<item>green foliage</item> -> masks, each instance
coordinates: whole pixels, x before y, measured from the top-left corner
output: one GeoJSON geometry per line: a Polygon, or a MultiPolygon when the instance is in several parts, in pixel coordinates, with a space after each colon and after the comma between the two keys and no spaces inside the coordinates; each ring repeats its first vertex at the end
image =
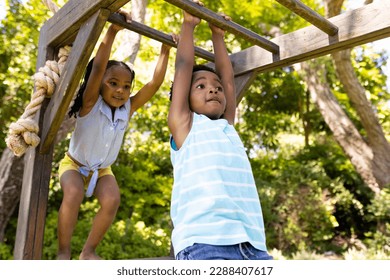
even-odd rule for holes
{"type": "Polygon", "coordinates": [[[273,154],[269,153],[259,158],[252,160],[252,165],[257,184],[262,205],[267,232],[267,243],[270,248],[276,248],[285,252],[293,253],[302,250],[317,251],[323,251],[327,249],[329,242],[333,237],[334,218],[330,207],[326,207],[329,203],[324,194],[324,190],[331,182],[321,167],[314,162],[303,164],[297,159],[293,157],[290,158],[287,153],[273,154]],[[313,219],[317,222],[312,224],[313,219]]]}
{"type": "Polygon", "coordinates": [[[367,212],[366,219],[371,222],[375,222],[377,231],[366,232],[367,242],[369,250],[373,253],[377,251],[383,252],[385,254],[390,255],[390,189],[386,188],[381,191],[379,195],[373,199],[371,204],[367,208],[367,212]]]}
{"type": "Polygon", "coordinates": [[[384,251],[380,249],[376,251],[364,249],[365,250],[358,250],[354,248],[352,248],[342,255],[345,260],[390,260],[390,256],[388,252],[387,253],[384,251]]]}
{"type": "Polygon", "coordinates": [[[10,121],[15,121],[23,112],[33,90],[33,81],[31,77],[35,72],[35,67],[37,54],[39,33],[39,27],[48,16],[45,9],[42,9],[42,3],[37,0],[30,1],[24,4],[20,1],[10,0],[7,4],[6,18],[1,21],[0,26],[0,105],[0,140],[0,152],[5,148],[5,135],[7,134],[10,121]]]}
{"type": "MultiPolygon", "coordinates": [[[[125,220],[121,220],[117,218],[105,236],[102,242],[97,249],[97,253],[104,259],[117,260],[124,259],[148,258],[169,255],[170,241],[170,233],[165,232],[157,226],[148,227],[142,222],[135,222],[129,219],[125,220]]],[[[76,227],[72,240],[72,259],[77,260],[90,230],[94,212],[97,207],[96,202],[92,202],[85,205],[80,212],[80,218],[76,227]]],[[[43,253],[43,259],[56,259],[57,249],[57,237],[56,228],[58,212],[51,212],[46,219],[46,223],[43,253]]]]}
{"type": "Polygon", "coordinates": [[[297,132],[298,127],[294,117],[302,113],[302,101],[305,95],[305,91],[301,83],[293,72],[286,68],[287,72],[282,69],[262,74],[258,76],[251,86],[246,96],[244,97],[240,106],[240,116],[244,121],[237,124],[240,130],[245,146],[252,150],[256,144],[268,149],[274,149],[279,145],[279,141],[277,137],[278,133],[284,131],[293,131],[297,132]]]}
{"type": "Polygon", "coordinates": [[[0,243],[0,260],[11,260],[13,259],[12,252],[12,247],[9,245],[2,243],[0,243]]]}
{"type": "Polygon", "coordinates": [[[107,235],[107,236],[102,243],[98,251],[101,256],[106,259],[129,259],[150,258],[169,255],[170,241],[170,233],[164,232],[161,228],[154,226],[148,227],[142,222],[134,223],[130,221],[124,221],[122,220],[114,225],[107,235]]]}
{"type": "Polygon", "coordinates": [[[320,260],[325,258],[321,255],[314,252],[311,252],[304,250],[300,251],[299,251],[293,254],[292,257],[293,260],[320,260]]]}
{"type": "Polygon", "coordinates": [[[373,251],[365,249],[361,249],[351,248],[346,251],[344,254],[338,255],[333,252],[326,252],[323,254],[318,254],[318,253],[305,250],[299,251],[295,253],[291,256],[287,256],[283,255],[282,251],[275,249],[270,250],[270,254],[273,256],[274,260],[390,260],[390,255],[382,251],[384,250],[373,251]]]}
{"type": "Polygon", "coordinates": [[[389,255],[389,231],[390,227],[389,218],[389,196],[388,189],[382,191],[381,195],[376,197],[366,188],[349,161],[338,146],[331,142],[321,141],[297,152],[290,150],[280,150],[276,153],[258,151],[259,156],[251,160],[262,204],[266,225],[267,231],[267,242],[270,248],[276,248],[295,259],[292,253],[333,251],[339,254],[353,248],[370,258],[378,252],[389,255]],[[312,224],[313,219],[317,222],[312,224]]]}
{"type": "Polygon", "coordinates": [[[384,131],[390,131],[390,122],[389,105],[388,100],[390,100],[390,94],[386,86],[386,80],[387,78],[382,69],[386,67],[389,56],[389,54],[384,51],[378,53],[373,50],[371,46],[365,45],[354,49],[353,54],[352,52],[354,58],[353,63],[358,75],[359,80],[361,84],[366,90],[367,97],[376,109],[376,114],[382,126],[384,131]]]}
{"type": "Polygon", "coordinates": [[[371,205],[368,208],[370,216],[368,216],[368,218],[378,223],[386,222],[390,222],[390,188],[384,188],[379,194],[373,201],[371,205]]]}

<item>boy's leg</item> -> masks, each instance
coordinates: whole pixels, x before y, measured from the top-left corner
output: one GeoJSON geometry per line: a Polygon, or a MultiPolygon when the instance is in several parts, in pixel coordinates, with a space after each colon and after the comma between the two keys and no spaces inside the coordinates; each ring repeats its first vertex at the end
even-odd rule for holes
{"type": "Polygon", "coordinates": [[[97,198],[101,206],[94,219],[91,230],[88,237],[83,249],[80,255],[80,259],[100,259],[100,257],[96,254],[95,250],[98,245],[111,225],[116,215],[120,202],[120,194],[118,185],[116,180],[114,176],[110,175],[106,175],[98,179],[94,194],[97,198]]]}
{"type": "Polygon", "coordinates": [[[71,258],[71,240],[73,232],[77,222],[78,218],[79,209],[84,197],[84,183],[83,179],[81,175],[78,171],[72,170],[68,170],[61,175],[60,180],[61,187],[63,191],[63,197],[61,205],[58,214],[58,226],[57,230],[58,238],[58,248],[57,259],[63,260],[71,258]]]}
{"type": "Polygon", "coordinates": [[[266,252],[267,251],[262,251],[255,248],[254,248],[250,243],[247,242],[239,244],[239,248],[244,260],[273,260],[273,257],[266,252]]]}

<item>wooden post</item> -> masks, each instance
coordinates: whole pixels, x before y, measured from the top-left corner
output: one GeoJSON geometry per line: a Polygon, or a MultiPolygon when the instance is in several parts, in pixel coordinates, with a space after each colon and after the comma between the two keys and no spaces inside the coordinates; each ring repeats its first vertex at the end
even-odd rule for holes
{"type": "MultiPolygon", "coordinates": [[[[38,153],[38,149],[31,148],[26,151],[25,158],[22,189],[20,202],[17,228],[14,252],[14,260],[30,259],[41,259],[46,212],[47,207],[48,189],[51,171],[52,153],[42,155],[38,153]]],[[[47,46],[47,38],[44,32],[40,32],[39,51],[36,70],[44,65],[46,60],[53,59],[53,49],[47,46]]],[[[49,100],[45,100],[42,104],[39,114],[35,115],[40,127],[42,126],[44,113],[49,100]]],[[[51,146],[48,150],[52,150],[51,146]]]]}
{"type": "Polygon", "coordinates": [[[236,95],[236,99],[237,105],[238,105],[244,96],[246,92],[256,77],[257,77],[258,73],[254,71],[252,71],[245,74],[236,76],[235,77],[236,95]]]}
{"type": "MultiPolygon", "coordinates": [[[[52,101],[48,99],[44,101],[38,114],[40,131],[41,143],[36,149],[29,149],[25,155],[25,165],[20,205],[14,253],[14,259],[18,260],[25,259],[41,259],[48,198],[48,191],[51,173],[52,157],[54,143],[50,137],[44,137],[44,141],[42,141],[42,136],[44,132],[51,132],[50,136],[54,138],[62,121],[61,117],[68,108],[68,104],[62,104],[71,100],[71,92],[78,83],[82,74],[83,70],[75,71],[80,62],[85,66],[99,36],[110,13],[109,10],[102,9],[95,12],[95,14],[81,27],[74,46],[76,48],[69,57],[60,78],[60,84],[57,89],[52,101]],[[54,114],[48,114],[51,110],[47,110],[49,104],[59,110],[53,110],[54,114]],[[37,152],[44,146],[44,153],[37,152]],[[61,96],[63,92],[66,92],[65,97],[61,96]],[[63,97],[65,101],[62,102],[63,97]]],[[[53,60],[54,49],[49,46],[49,41],[47,29],[50,25],[45,25],[41,28],[37,69],[45,64],[45,60],[53,60]]]]}

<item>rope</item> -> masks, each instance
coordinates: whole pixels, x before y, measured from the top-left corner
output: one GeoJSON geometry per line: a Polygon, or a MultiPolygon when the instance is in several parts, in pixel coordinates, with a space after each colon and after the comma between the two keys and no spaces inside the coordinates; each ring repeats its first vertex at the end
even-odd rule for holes
{"type": "MultiPolygon", "coordinates": [[[[34,119],[36,113],[40,108],[45,98],[50,98],[54,92],[59,79],[70,52],[71,48],[70,46],[64,46],[66,47],[60,48],[58,56],[59,58],[58,62],[54,61],[46,61],[45,66],[40,68],[37,73],[35,73],[33,77],[35,82],[34,85],[35,91],[32,96],[31,101],[26,107],[24,112],[17,122],[10,124],[8,135],[5,140],[8,147],[17,156],[22,156],[30,146],[35,148],[40,143],[40,139],[38,135],[39,127],[37,123],[34,119]]],[[[51,12],[56,13],[59,9],[55,3],[49,0],[41,0],[51,12]]]]}
{"type": "Polygon", "coordinates": [[[33,77],[35,81],[34,87],[35,91],[32,96],[30,104],[27,105],[24,112],[17,122],[11,123],[6,141],[7,146],[17,156],[22,156],[30,146],[35,148],[39,144],[40,140],[39,136],[37,135],[39,131],[39,127],[37,123],[34,119],[36,113],[41,107],[42,103],[45,98],[50,98],[54,92],[57,83],[61,74],[70,52],[71,48],[70,46],[65,46],[59,50],[59,58],[58,62],[54,61],[46,61],[45,66],[40,68],[36,74],[33,77]]]}

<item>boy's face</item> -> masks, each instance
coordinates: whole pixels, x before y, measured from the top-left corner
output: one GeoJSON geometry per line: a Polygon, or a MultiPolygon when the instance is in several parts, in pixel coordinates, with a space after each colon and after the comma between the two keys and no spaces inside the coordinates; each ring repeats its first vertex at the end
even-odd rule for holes
{"type": "Polygon", "coordinates": [[[190,92],[189,100],[190,104],[190,109],[194,112],[205,115],[211,119],[218,119],[224,114],[226,107],[226,100],[223,87],[219,78],[215,73],[208,71],[202,70],[194,73],[192,77],[192,82],[190,92]]]}
{"type": "Polygon", "coordinates": [[[117,108],[125,104],[128,100],[130,96],[132,77],[131,73],[125,68],[121,66],[113,66],[106,70],[103,79],[101,89],[101,93],[104,100],[111,108],[117,108]]]}

